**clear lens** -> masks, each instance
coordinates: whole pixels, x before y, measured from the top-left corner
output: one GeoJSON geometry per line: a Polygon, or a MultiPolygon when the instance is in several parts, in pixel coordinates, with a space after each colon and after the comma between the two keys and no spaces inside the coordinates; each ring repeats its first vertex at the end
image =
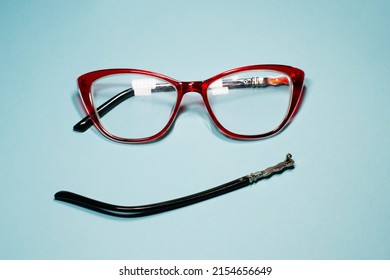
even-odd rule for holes
{"type": "Polygon", "coordinates": [[[133,139],[149,137],[158,133],[165,127],[169,120],[177,99],[177,92],[175,87],[171,84],[164,80],[151,76],[135,74],[118,74],[104,77],[95,81],[91,86],[93,104],[100,118],[100,122],[105,129],[107,131],[115,136],[129,139],[133,139]],[[106,112],[103,110],[98,110],[99,106],[106,107],[106,112]]]}
{"type": "Polygon", "coordinates": [[[212,110],[214,114],[223,127],[234,133],[244,135],[256,135],[266,133],[276,129],[286,116],[290,103],[292,92],[292,84],[290,79],[285,73],[274,71],[256,70],[254,71],[245,71],[226,76],[212,83],[207,90],[208,99],[212,110]]]}

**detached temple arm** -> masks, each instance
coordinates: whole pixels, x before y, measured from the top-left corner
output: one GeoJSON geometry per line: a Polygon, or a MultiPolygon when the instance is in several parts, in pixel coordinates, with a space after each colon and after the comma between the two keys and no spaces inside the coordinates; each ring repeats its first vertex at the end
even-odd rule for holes
{"type": "Polygon", "coordinates": [[[255,172],[219,186],[197,193],[187,196],[167,201],[152,204],[136,206],[122,206],[110,204],[92,199],[67,191],[60,191],[55,194],[55,199],[76,205],[98,212],[113,216],[122,217],[138,217],[151,215],[175,209],[197,203],[208,199],[213,198],[250,185],[262,179],[271,177],[274,174],[283,172],[286,169],[294,167],[294,161],[292,158],[291,154],[287,154],[286,158],[284,161],[277,164],[262,171],[255,172]]]}
{"type": "MultiPolygon", "coordinates": [[[[265,78],[254,77],[245,79],[229,80],[222,80],[221,88],[231,89],[242,88],[254,88],[259,87],[278,86],[289,85],[289,79],[283,76],[278,77],[263,77],[265,78]]],[[[129,88],[114,96],[105,102],[96,109],[98,116],[102,117],[114,108],[124,101],[136,95],[133,88],[129,88]]],[[[91,119],[88,115],[74,125],[73,130],[79,132],[84,132],[88,129],[94,124],[91,119]]],[[[151,89],[151,93],[160,92],[174,91],[176,89],[174,87],[168,84],[157,84],[155,89],[151,89]]],[[[218,91],[218,87],[213,89],[218,91]]]]}

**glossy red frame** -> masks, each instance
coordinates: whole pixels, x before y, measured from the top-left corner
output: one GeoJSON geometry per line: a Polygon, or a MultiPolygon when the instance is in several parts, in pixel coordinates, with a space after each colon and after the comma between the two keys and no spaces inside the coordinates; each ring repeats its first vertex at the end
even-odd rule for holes
{"type": "Polygon", "coordinates": [[[155,141],[165,135],[173,123],[178,113],[180,105],[184,95],[189,92],[196,92],[200,94],[206,107],[212,121],[223,134],[233,139],[248,140],[255,140],[271,136],[276,134],[289,124],[299,109],[303,94],[304,72],[298,68],[282,65],[266,64],[268,65],[255,65],[240,67],[223,72],[208,79],[203,81],[198,81],[184,82],[176,80],[161,74],[145,70],[135,69],[109,69],[90,72],[83,75],[78,78],[78,82],[80,94],[83,104],[88,115],[94,125],[103,135],[112,140],[124,143],[142,143],[155,141]],[[152,76],[166,81],[176,87],[177,91],[177,100],[168,122],[162,130],[153,136],[137,139],[130,139],[118,137],[108,132],[101,124],[93,104],[91,93],[91,86],[94,81],[105,76],[124,73],[141,74],[152,76]],[[222,126],[215,116],[212,110],[207,97],[207,89],[211,83],[225,76],[248,70],[269,70],[281,72],[289,76],[292,82],[292,95],[287,113],[285,117],[278,127],[271,131],[266,133],[255,135],[245,135],[237,134],[226,129],[222,126]]]}

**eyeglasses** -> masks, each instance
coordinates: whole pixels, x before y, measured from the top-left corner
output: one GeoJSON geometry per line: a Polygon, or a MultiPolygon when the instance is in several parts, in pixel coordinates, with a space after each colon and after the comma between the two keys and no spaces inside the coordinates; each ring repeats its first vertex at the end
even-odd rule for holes
{"type": "Polygon", "coordinates": [[[142,143],[154,141],[165,135],[173,123],[178,113],[181,102],[185,94],[189,92],[196,92],[200,94],[212,121],[223,134],[233,139],[248,140],[260,139],[274,135],[279,132],[289,124],[299,109],[302,98],[304,75],[302,70],[290,66],[280,65],[254,65],[232,69],[214,76],[204,81],[181,82],[160,74],[144,70],[134,69],[110,69],[96,71],[84,74],[78,78],[79,91],[83,104],[88,115],[74,126],[75,131],[84,132],[93,125],[105,136],[112,140],[125,143],[142,143]]]}

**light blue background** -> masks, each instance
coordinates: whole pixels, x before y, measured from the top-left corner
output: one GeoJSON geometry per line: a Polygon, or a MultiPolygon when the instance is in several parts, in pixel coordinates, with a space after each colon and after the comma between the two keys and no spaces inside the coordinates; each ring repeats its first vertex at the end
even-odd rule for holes
{"type": "Polygon", "coordinates": [[[389,162],[389,129],[390,1],[102,1],[3,1],[0,5],[0,89],[1,96],[0,137],[0,259],[390,259],[389,162]],[[107,140],[92,129],[82,135],[71,130],[83,114],[77,98],[76,78],[83,73],[104,68],[122,67],[148,69],[182,80],[200,80],[234,67],[264,63],[288,64],[306,71],[306,96],[299,113],[289,127],[277,136],[262,141],[244,142],[229,140],[216,131],[194,93],[186,97],[186,107],[168,136],[161,141],[147,145],[122,145],[107,140]],[[116,204],[144,204],[185,195],[212,187],[281,161],[287,152],[293,153],[297,168],[250,187],[196,205],[146,218],[124,219],[108,217],[52,200],[57,190],[68,190],[116,204]]]}

